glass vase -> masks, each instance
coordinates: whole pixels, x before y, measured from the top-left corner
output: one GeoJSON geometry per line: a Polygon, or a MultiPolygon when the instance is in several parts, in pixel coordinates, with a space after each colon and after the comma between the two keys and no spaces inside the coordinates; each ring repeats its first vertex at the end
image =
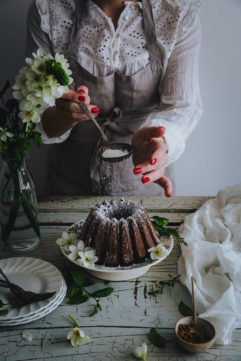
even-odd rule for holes
{"type": "Polygon", "coordinates": [[[7,162],[3,161],[0,176],[0,223],[1,227],[0,232],[0,237],[3,250],[18,253],[26,253],[32,251],[38,247],[41,241],[40,236],[40,230],[38,221],[37,200],[34,182],[33,181],[26,167],[25,159],[21,164],[16,160],[8,160],[7,162]]]}

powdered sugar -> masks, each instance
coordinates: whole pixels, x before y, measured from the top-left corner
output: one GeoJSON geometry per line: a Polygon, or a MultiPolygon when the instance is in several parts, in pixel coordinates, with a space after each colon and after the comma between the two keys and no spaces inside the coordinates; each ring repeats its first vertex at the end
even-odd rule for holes
{"type": "Polygon", "coordinates": [[[101,156],[103,157],[101,158],[115,158],[124,157],[128,155],[130,153],[126,150],[116,149],[109,148],[107,149],[103,152],[101,156]]]}

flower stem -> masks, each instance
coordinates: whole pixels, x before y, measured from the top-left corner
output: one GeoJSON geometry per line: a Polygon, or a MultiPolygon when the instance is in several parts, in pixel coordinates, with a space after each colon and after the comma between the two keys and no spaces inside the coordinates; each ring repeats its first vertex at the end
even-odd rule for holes
{"type": "Polygon", "coordinates": [[[79,328],[79,326],[75,319],[69,314],[68,317],[71,319],[75,326],[79,328]]]}

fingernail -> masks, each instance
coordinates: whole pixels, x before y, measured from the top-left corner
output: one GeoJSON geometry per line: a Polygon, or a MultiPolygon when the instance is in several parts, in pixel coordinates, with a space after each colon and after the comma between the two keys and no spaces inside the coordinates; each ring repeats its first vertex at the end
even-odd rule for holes
{"type": "Polygon", "coordinates": [[[150,178],[149,177],[145,177],[143,180],[144,184],[149,182],[150,180],[150,178]]]}
{"type": "Polygon", "coordinates": [[[78,96],[78,100],[82,102],[86,101],[85,100],[85,96],[78,96]]]}
{"type": "Polygon", "coordinates": [[[91,109],[91,112],[94,113],[99,113],[99,108],[97,107],[95,107],[91,109]]]}
{"type": "Polygon", "coordinates": [[[168,194],[167,192],[167,196],[170,198],[172,194],[170,191],[168,194]]]}
{"type": "Polygon", "coordinates": [[[156,164],[157,160],[155,157],[152,161],[152,165],[156,164]]]}
{"type": "Polygon", "coordinates": [[[79,89],[79,93],[80,92],[84,94],[86,94],[86,91],[83,89],[79,89]]]}
{"type": "Polygon", "coordinates": [[[135,175],[140,174],[142,173],[142,172],[141,168],[135,168],[134,170],[134,174],[137,174],[135,175]]]}

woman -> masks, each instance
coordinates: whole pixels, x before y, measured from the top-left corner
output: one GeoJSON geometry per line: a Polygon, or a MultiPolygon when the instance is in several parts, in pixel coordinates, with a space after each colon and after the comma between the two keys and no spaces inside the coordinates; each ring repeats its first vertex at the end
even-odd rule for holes
{"type": "Polygon", "coordinates": [[[159,195],[163,186],[166,196],[170,197],[172,192],[171,175],[171,166],[184,150],[186,140],[201,116],[200,98],[197,74],[200,37],[199,23],[196,15],[197,6],[195,2],[159,0],[126,1],[120,0],[35,0],[30,9],[28,19],[28,55],[40,47],[46,52],[61,53],[68,58],[73,75],[75,87],[61,99],[57,101],[56,106],[45,111],[40,128],[44,143],[52,144],[49,162],[48,193],[55,194],[138,195],[159,195]],[[109,139],[113,142],[131,143],[131,137],[135,151],[133,156],[134,170],[131,158],[115,164],[99,160],[96,156],[100,136],[92,123],[75,102],[84,101],[103,127],[109,139]]]}

